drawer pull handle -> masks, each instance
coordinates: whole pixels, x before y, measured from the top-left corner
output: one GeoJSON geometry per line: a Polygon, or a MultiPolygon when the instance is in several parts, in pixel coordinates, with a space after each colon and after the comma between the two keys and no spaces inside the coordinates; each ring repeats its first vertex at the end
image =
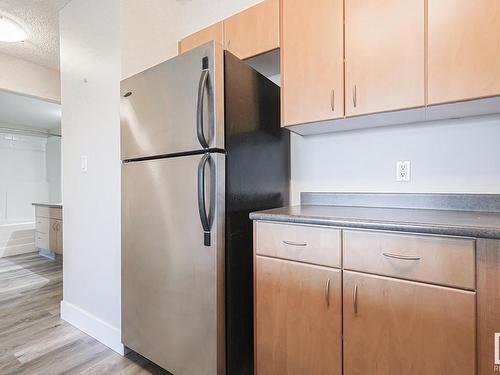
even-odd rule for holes
{"type": "Polygon", "coordinates": [[[358,286],[359,285],[355,284],[353,290],[353,307],[354,315],[357,315],[358,311],[358,303],[357,299],[358,295],[358,286]]]}
{"type": "Polygon", "coordinates": [[[307,243],[301,243],[289,241],[283,240],[283,243],[287,245],[300,247],[304,247],[307,246],[307,243]]]}
{"type": "Polygon", "coordinates": [[[421,258],[422,257],[414,256],[409,256],[397,254],[383,252],[383,256],[390,258],[401,260],[416,261],[420,260],[421,258]]]}
{"type": "Polygon", "coordinates": [[[330,287],[331,281],[332,280],[328,279],[325,286],[325,299],[327,308],[331,307],[330,306],[330,287]]]}

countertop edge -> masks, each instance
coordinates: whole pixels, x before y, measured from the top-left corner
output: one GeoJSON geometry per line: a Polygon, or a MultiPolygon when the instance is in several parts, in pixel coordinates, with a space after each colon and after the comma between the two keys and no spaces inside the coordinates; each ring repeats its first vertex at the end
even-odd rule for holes
{"type": "Polygon", "coordinates": [[[475,227],[464,227],[436,225],[423,223],[390,222],[358,220],[354,220],[327,218],[265,213],[258,212],[254,212],[250,214],[250,220],[263,221],[268,221],[297,224],[305,224],[329,226],[362,229],[383,230],[442,235],[478,238],[496,239],[500,239],[500,233],[494,229],[475,227]]]}
{"type": "Polygon", "coordinates": [[[62,209],[63,207],[63,205],[62,204],[46,203],[32,203],[33,206],[47,207],[52,208],[57,208],[62,209]]]}

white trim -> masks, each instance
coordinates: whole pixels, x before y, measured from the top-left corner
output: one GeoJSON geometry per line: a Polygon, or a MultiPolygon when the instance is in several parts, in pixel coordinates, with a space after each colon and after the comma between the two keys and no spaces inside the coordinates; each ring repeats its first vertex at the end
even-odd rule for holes
{"type": "Polygon", "coordinates": [[[117,328],[104,321],[84,310],[66,301],[61,301],[61,318],[69,323],[102,343],[121,355],[125,354],[124,346],[121,341],[121,331],[117,328]]]}

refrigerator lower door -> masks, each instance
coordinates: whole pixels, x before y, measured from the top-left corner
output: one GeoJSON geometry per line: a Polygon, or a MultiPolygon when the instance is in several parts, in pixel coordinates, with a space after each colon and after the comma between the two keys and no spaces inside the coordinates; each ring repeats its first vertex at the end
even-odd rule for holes
{"type": "Polygon", "coordinates": [[[225,368],[225,346],[224,247],[224,215],[225,155],[212,153],[208,163],[206,154],[125,163],[122,167],[122,337],[125,346],[139,353],[176,375],[224,374],[225,368]],[[201,167],[204,172],[202,191],[205,196],[205,209],[199,210],[199,171],[201,167]],[[206,211],[210,224],[208,245],[200,217],[202,211],[206,211]],[[210,205],[213,213],[210,220],[210,205]]]}
{"type": "Polygon", "coordinates": [[[120,106],[121,118],[121,160],[128,160],[160,155],[182,153],[211,148],[224,149],[224,139],[223,48],[215,42],[210,42],[155,66],[122,81],[120,106]]]}

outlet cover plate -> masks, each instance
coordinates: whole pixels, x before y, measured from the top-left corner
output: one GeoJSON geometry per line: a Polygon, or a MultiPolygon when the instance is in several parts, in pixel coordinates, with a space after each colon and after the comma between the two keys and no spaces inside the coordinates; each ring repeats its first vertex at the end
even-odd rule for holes
{"type": "Polygon", "coordinates": [[[397,161],[396,166],[396,181],[401,182],[408,182],[411,180],[410,169],[411,165],[410,161],[397,161]]]}

